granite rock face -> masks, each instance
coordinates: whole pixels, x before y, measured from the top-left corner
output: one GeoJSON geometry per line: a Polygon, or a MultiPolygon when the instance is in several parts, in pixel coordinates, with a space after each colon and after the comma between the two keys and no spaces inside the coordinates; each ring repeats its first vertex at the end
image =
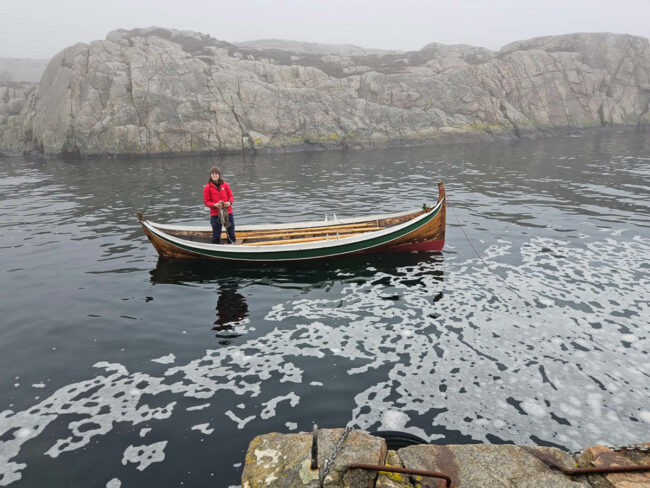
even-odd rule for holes
{"type": "MultiPolygon", "coordinates": [[[[592,488],[587,479],[570,479],[557,470],[550,469],[543,459],[567,468],[573,467],[574,462],[570,455],[553,448],[506,445],[496,445],[478,444],[476,445],[450,445],[446,446],[426,445],[409,446],[398,451],[399,456],[405,468],[439,471],[450,475],[456,488],[476,488],[480,487],[503,488],[592,488]]],[[[445,482],[433,478],[422,478],[421,488],[442,488],[445,482]]]]}
{"type": "Polygon", "coordinates": [[[0,150],[7,151],[22,151],[27,149],[28,145],[27,141],[31,141],[32,137],[31,120],[32,106],[37,85],[34,83],[0,82],[0,150]]]}
{"type": "Polygon", "coordinates": [[[50,62],[39,84],[35,88],[0,92],[0,150],[39,150],[46,154],[105,155],[200,153],[268,149],[351,147],[398,143],[524,137],[566,129],[618,124],[650,124],[650,46],[647,38],[609,34],[576,34],[515,42],[496,52],[472,46],[429,44],[419,51],[382,53],[344,49],[321,52],[313,46],[294,52],[287,49],[265,48],[268,44],[235,45],[193,32],[153,28],[112,31],[105,40],[72,46],[57,54],[50,62]]]}
{"type": "MultiPolygon", "coordinates": [[[[399,473],[381,472],[378,476],[375,486],[375,488],[412,488],[411,479],[409,475],[399,473]]],[[[384,464],[386,466],[404,468],[404,466],[396,450],[388,450],[384,464]]]]}
{"type": "MultiPolygon", "coordinates": [[[[442,488],[447,483],[441,478],[386,472],[381,472],[377,477],[376,472],[349,468],[351,463],[359,463],[438,472],[450,477],[455,488],[650,488],[650,472],[641,472],[565,475],[562,471],[577,467],[650,466],[650,443],[637,444],[640,449],[624,449],[615,451],[603,446],[591,446],[575,458],[567,453],[554,448],[531,446],[477,444],[459,445],[443,445],[421,444],[388,451],[384,439],[353,429],[342,444],[324,481],[325,488],[442,488]]],[[[242,476],[242,488],[269,487],[298,487],[313,488],[319,486],[319,470],[310,470],[310,452],[312,435],[307,433],[291,434],[272,433],[258,436],[250,443],[242,476]]],[[[318,463],[321,470],[325,464],[344,429],[321,429],[318,434],[318,463]]]]}
{"type": "MultiPolygon", "coordinates": [[[[312,434],[305,433],[293,434],[270,433],[254,438],[247,451],[245,466],[242,475],[242,488],[274,487],[279,488],[319,488],[319,471],[310,469],[312,434]]],[[[349,434],[335,457],[323,484],[324,488],[370,488],[375,487],[376,473],[359,470],[348,470],[347,466],[352,463],[383,464],[387,453],[385,440],[353,429],[349,434]]],[[[321,429],[318,434],[318,466],[323,467],[345,429],[321,429]]]]}
{"type": "MultiPolygon", "coordinates": [[[[643,451],[629,450],[615,451],[603,446],[597,445],[585,449],[578,458],[579,467],[627,466],[644,465],[650,466],[650,451],[643,451]]],[[[650,487],[650,471],[646,472],[612,473],[599,476],[588,476],[589,480],[592,484],[592,488],[646,488],[650,487]]],[[[650,448],[650,443],[644,443],[646,450],[650,448]]]]}

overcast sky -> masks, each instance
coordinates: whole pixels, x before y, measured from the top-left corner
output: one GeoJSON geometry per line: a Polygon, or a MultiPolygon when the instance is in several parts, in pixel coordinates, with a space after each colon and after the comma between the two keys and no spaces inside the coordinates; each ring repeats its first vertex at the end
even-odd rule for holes
{"type": "Polygon", "coordinates": [[[324,43],[347,43],[369,48],[416,50],[431,42],[472,44],[496,50],[508,42],[544,35],[578,32],[611,32],[650,36],[650,0],[316,0],[0,0],[0,57],[48,58],[69,45],[104,38],[109,31],[119,28],[158,26],[192,30],[209,34],[218,39],[233,42],[266,38],[275,38],[324,43]]]}

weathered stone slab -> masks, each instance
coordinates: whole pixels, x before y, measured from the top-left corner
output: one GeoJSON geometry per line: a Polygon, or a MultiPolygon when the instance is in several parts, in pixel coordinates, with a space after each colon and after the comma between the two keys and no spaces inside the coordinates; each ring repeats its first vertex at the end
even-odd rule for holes
{"type": "MultiPolygon", "coordinates": [[[[245,466],[242,476],[242,488],[275,487],[279,488],[292,487],[317,488],[319,484],[318,478],[319,471],[310,469],[312,435],[307,433],[291,434],[272,433],[255,437],[247,450],[245,466]]],[[[347,470],[348,465],[354,463],[383,464],[386,456],[386,445],[384,440],[359,431],[351,431],[337,454],[324,483],[325,488],[354,488],[373,487],[377,476],[377,472],[368,472],[361,470],[347,470]]],[[[322,468],[343,431],[343,429],[321,429],[318,435],[318,465],[322,468]]]]}
{"type": "MultiPolygon", "coordinates": [[[[387,473],[381,472],[378,477],[374,488],[411,488],[412,486],[409,479],[409,475],[397,473],[387,473]]],[[[397,452],[389,449],[384,464],[385,466],[398,467],[404,467],[397,452]]]]}
{"type": "MultiPolygon", "coordinates": [[[[579,465],[582,467],[590,467],[640,465],[650,465],[650,453],[638,451],[614,451],[603,446],[598,445],[587,448],[583,452],[578,458],[579,465]]],[[[590,480],[594,488],[650,488],[650,472],[641,472],[639,473],[616,473],[608,474],[596,477],[590,475],[590,480]]],[[[650,442],[644,445],[650,446],[650,442]]]]}
{"type": "MultiPolygon", "coordinates": [[[[474,444],[472,445],[452,445],[446,446],[424,445],[411,446],[400,449],[398,453],[403,464],[407,468],[442,472],[452,477],[455,488],[591,488],[589,482],[583,477],[570,478],[551,468],[541,459],[569,468],[575,466],[573,458],[568,454],[553,448],[474,444]]],[[[444,481],[431,478],[422,478],[421,487],[440,488],[445,486],[444,481]]]]}
{"type": "MultiPolygon", "coordinates": [[[[352,430],[334,460],[324,484],[325,488],[354,488],[373,487],[377,476],[377,472],[358,470],[346,470],[350,464],[357,463],[383,465],[387,452],[385,440],[360,431],[352,430]]],[[[319,466],[323,466],[341,435],[344,429],[325,429],[319,431],[319,466]]]]}
{"type": "Polygon", "coordinates": [[[242,488],[254,488],[270,486],[284,487],[301,486],[318,487],[318,472],[309,470],[309,455],[311,444],[311,435],[305,433],[291,434],[270,433],[265,435],[255,437],[250,443],[246,454],[245,465],[242,476],[242,488]],[[305,461],[307,462],[305,471],[303,466],[305,461]],[[316,483],[310,483],[315,479],[316,483]]]}

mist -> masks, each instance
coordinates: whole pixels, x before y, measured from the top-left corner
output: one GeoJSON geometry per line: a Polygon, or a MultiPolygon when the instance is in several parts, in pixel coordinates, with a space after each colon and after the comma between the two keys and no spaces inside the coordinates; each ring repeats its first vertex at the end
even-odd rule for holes
{"type": "Polygon", "coordinates": [[[0,57],[27,58],[48,58],[67,46],[104,38],[113,29],[157,26],[198,31],[229,42],[271,38],[334,44],[352,44],[368,48],[416,50],[431,42],[470,44],[495,50],[512,41],[539,36],[581,32],[610,32],[649,36],[650,1],[644,0],[622,0],[615,2],[600,0],[550,0],[545,2],[506,0],[412,0],[394,1],[360,0],[353,2],[341,0],[315,1],[283,0],[242,0],[235,2],[200,0],[173,1],[169,0],[115,0],[101,3],[78,0],[61,0],[53,3],[40,0],[26,0],[19,2],[3,1],[0,6],[3,27],[0,31],[0,57]]]}

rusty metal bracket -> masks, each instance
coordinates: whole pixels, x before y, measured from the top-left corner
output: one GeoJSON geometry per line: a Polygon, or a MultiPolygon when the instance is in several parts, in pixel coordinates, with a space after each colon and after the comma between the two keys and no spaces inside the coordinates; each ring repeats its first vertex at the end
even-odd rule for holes
{"type": "Polygon", "coordinates": [[[567,476],[572,476],[594,474],[602,474],[628,472],[639,472],[650,471],[650,465],[605,466],[578,468],[566,468],[557,463],[555,460],[547,456],[545,456],[531,448],[526,448],[526,451],[550,468],[555,469],[567,476]]]}
{"type": "Polygon", "coordinates": [[[348,469],[359,469],[382,472],[391,472],[405,474],[428,477],[444,479],[446,488],[453,488],[452,480],[451,477],[444,473],[438,472],[412,469],[388,466],[355,463],[348,466],[348,469]]]}
{"type": "Polygon", "coordinates": [[[606,466],[582,468],[571,468],[567,469],[557,466],[553,466],[560,470],[563,474],[571,476],[572,475],[597,474],[617,473],[624,472],[637,472],[650,471],[650,465],[631,465],[629,466],[606,466]]]}
{"type": "Polygon", "coordinates": [[[314,470],[318,469],[318,427],[316,423],[314,423],[312,435],[311,458],[311,462],[310,469],[314,470]]]}

